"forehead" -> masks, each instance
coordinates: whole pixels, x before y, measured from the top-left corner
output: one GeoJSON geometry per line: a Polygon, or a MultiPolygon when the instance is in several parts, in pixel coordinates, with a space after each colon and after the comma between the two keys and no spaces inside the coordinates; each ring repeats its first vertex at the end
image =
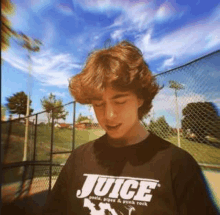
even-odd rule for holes
{"type": "Polygon", "coordinates": [[[111,87],[107,87],[103,92],[98,95],[97,95],[91,100],[98,100],[113,99],[121,98],[126,97],[134,96],[134,93],[130,91],[122,91],[115,89],[111,87]]]}

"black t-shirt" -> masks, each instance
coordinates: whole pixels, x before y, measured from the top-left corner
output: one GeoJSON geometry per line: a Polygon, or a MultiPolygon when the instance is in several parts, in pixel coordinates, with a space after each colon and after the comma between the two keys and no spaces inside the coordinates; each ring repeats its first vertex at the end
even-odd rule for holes
{"type": "Polygon", "coordinates": [[[45,205],[43,214],[94,215],[163,215],[174,215],[178,214],[183,215],[193,215],[218,214],[218,213],[211,200],[209,191],[199,166],[191,155],[185,151],[151,133],[148,137],[139,143],[123,147],[113,147],[108,144],[106,135],[96,140],[83,145],[74,150],[68,159],[59,176],[54,187],[49,196],[45,205]]]}

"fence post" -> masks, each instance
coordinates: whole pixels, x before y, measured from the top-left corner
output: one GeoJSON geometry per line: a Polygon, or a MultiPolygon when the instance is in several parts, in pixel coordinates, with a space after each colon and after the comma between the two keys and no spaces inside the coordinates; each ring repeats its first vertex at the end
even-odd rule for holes
{"type": "Polygon", "coordinates": [[[74,100],[73,105],[73,124],[72,139],[72,151],[75,147],[75,114],[76,110],[75,112],[76,108],[76,103],[74,100]]]}
{"type": "Polygon", "coordinates": [[[7,140],[4,147],[4,150],[3,157],[4,155],[3,160],[3,164],[6,162],[8,150],[9,149],[9,145],[11,132],[12,122],[11,118],[10,116],[9,126],[7,140]]]}
{"type": "Polygon", "coordinates": [[[38,114],[36,114],[36,119],[35,126],[35,130],[34,143],[34,147],[33,160],[35,163],[36,155],[36,150],[37,136],[37,128],[38,118],[38,114]]]}
{"type": "Polygon", "coordinates": [[[181,148],[180,137],[180,133],[179,128],[180,130],[179,116],[178,104],[177,97],[177,92],[175,88],[175,92],[176,106],[176,111],[177,125],[177,132],[178,146],[179,147],[181,148]]]}
{"type": "Polygon", "coordinates": [[[49,175],[50,173],[49,180],[49,192],[51,191],[52,185],[52,171],[53,155],[53,150],[54,134],[54,109],[52,109],[52,116],[51,131],[51,143],[50,158],[50,168],[49,175]]]}
{"type": "MultiPolygon", "coordinates": [[[[30,168],[32,169],[31,174],[30,183],[28,191],[28,193],[30,193],[32,186],[34,176],[35,170],[35,165],[36,153],[36,149],[37,133],[37,124],[38,114],[36,114],[35,125],[34,138],[34,142],[33,155],[33,159],[32,157],[33,162],[30,168]]],[[[34,123],[34,120],[33,121],[34,123]]]]}

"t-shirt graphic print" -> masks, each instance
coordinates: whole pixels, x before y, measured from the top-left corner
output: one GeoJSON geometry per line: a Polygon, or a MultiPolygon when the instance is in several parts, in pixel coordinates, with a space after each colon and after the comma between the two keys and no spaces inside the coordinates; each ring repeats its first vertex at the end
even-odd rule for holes
{"type": "Polygon", "coordinates": [[[89,209],[91,215],[103,215],[107,214],[116,215],[124,214],[132,215],[132,212],[135,212],[137,206],[147,207],[151,200],[153,196],[151,191],[159,187],[160,187],[159,180],[148,179],[142,178],[126,177],[120,176],[112,176],[93,174],[83,174],[86,178],[84,183],[81,189],[77,190],[76,197],[83,199],[83,207],[89,209]]]}
{"type": "Polygon", "coordinates": [[[116,215],[161,215],[193,215],[197,214],[202,215],[214,215],[219,214],[216,210],[211,198],[200,168],[196,161],[190,154],[176,146],[150,133],[146,139],[139,143],[123,147],[113,147],[109,145],[105,135],[98,139],[82,145],[73,151],[62,170],[48,198],[43,210],[43,215],[116,215]]]}

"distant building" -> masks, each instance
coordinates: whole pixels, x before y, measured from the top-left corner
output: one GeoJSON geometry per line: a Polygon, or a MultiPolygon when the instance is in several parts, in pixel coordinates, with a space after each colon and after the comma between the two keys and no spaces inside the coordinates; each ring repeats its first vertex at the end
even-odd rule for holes
{"type": "Polygon", "coordinates": [[[85,129],[89,128],[96,129],[100,128],[100,127],[98,123],[91,123],[91,120],[84,120],[80,122],[75,124],[75,128],[80,129],[85,129]]]}
{"type": "MultiPolygon", "coordinates": [[[[75,128],[81,130],[91,128],[96,129],[100,128],[100,127],[98,123],[91,123],[91,121],[89,120],[84,120],[82,121],[77,123],[76,121],[75,126],[75,128]]],[[[73,124],[61,123],[57,123],[53,126],[56,128],[62,128],[60,129],[64,128],[73,129],[73,124]]]]}
{"type": "Polygon", "coordinates": [[[65,128],[72,129],[73,127],[73,125],[71,124],[61,123],[57,123],[53,126],[56,128],[65,128]]]}
{"type": "Polygon", "coordinates": [[[7,116],[1,115],[1,121],[6,121],[7,120],[6,117],[7,116]]]}
{"type": "Polygon", "coordinates": [[[6,121],[6,108],[2,106],[1,107],[1,121],[6,121]]]}
{"type": "Polygon", "coordinates": [[[75,128],[80,129],[82,129],[91,128],[91,124],[92,124],[90,120],[88,119],[89,120],[84,120],[79,122],[75,124],[75,128]]]}

